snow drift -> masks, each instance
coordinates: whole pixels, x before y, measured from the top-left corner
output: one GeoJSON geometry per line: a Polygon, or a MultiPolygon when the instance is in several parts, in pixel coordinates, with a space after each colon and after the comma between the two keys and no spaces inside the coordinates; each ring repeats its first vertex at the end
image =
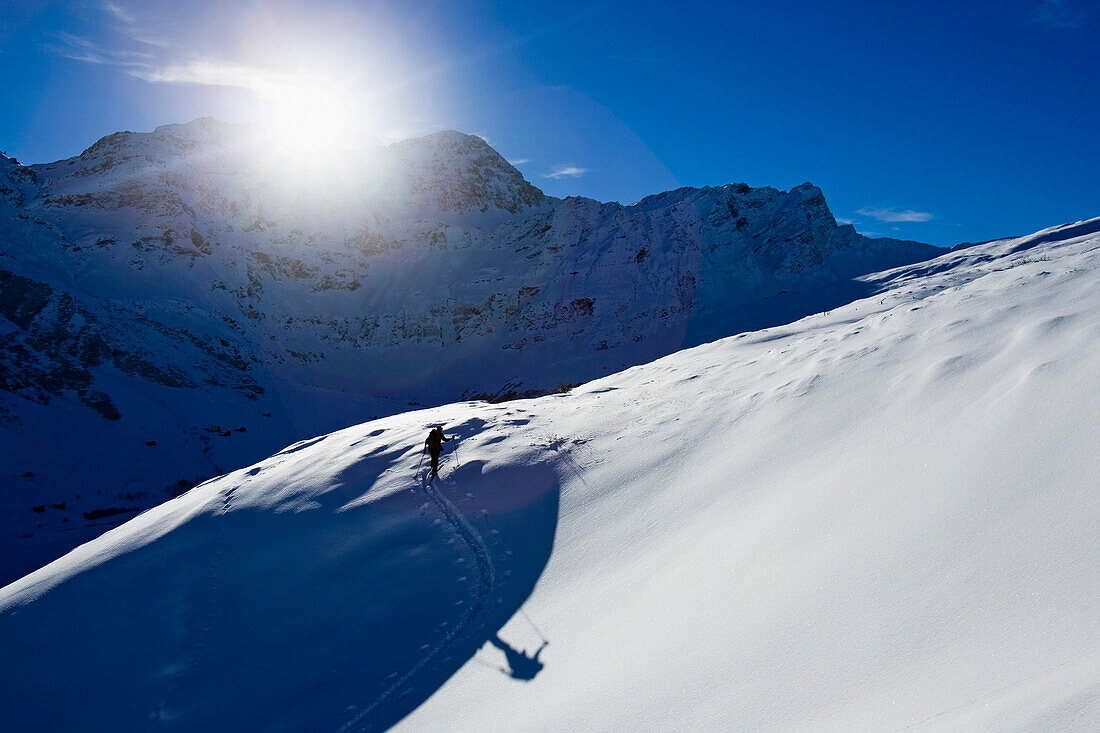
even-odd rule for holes
{"type": "Polygon", "coordinates": [[[475,397],[530,396],[607,375],[705,341],[780,323],[844,303],[866,291],[854,277],[939,254],[929,245],[864,237],[834,220],[819,189],[807,183],[787,191],[741,184],[671,191],[628,205],[546,197],[482,140],[452,130],[349,156],[346,167],[304,168],[275,156],[239,127],[204,119],[147,132],[109,134],[76,158],[28,167],[0,154],[0,438],[10,449],[0,461],[0,580],[7,583],[104,530],[213,476],[253,463],[291,442],[397,412],[475,397]]]}
{"type": "Polygon", "coordinates": [[[199,486],[0,590],[0,708],[12,729],[373,730],[396,725],[398,730],[1094,730],[1100,727],[1100,571],[1100,414],[1100,219],[954,252],[864,279],[875,295],[794,323],[700,346],[554,396],[499,405],[464,403],[386,418],[291,446],[270,459],[199,486]],[[460,437],[436,484],[417,480],[421,440],[436,421],[460,437]],[[488,640],[495,633],[512,651],[532,651],[548,638],[541,672],[525,682],[500,673],[510,660],[488,640]]]}

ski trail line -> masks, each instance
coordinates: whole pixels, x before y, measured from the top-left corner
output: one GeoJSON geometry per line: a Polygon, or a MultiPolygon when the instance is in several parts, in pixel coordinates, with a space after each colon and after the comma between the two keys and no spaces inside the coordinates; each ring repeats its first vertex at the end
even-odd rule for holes
{"type": "Polygon", "coordinates": [[[219,504],[214,515],[222,519],[218,523],[217,536],[211,556],[203,594],[206,603],[195,603],[193,610],[194,617],[184,631],[194,640],[182,642],[180,647],[184,656],[184,662],[167,686],[156,709],[150,713],[150,719],[156,721],[163,719],[173,698],[180,694],[187,680],[194,675],[200,656],[204,655],[217,614],[217,593],[219,586],[219,570],[228,538],[228,531],[224,517],[232,509],[233,497],[239,484],[214,497],[210,503],[219,504]]]}
{"type": "Polygon", "coordinates": [[[446,520],[464,541],[474,556],[479,573],[475,599],[467,609],[460,621],[451,628],[449,632],[404,674],[389,685],[368,705],[339,728],[339,733],[345,733],[358,729],[363,720],[396,694],[409,681],[438,657],[465,632],[486,603],[495,583],[495,572],[489,550],[480,534],[453,503],[448,499],[429,481],[424,487],[425,492],[439,508],[446,520]]]}

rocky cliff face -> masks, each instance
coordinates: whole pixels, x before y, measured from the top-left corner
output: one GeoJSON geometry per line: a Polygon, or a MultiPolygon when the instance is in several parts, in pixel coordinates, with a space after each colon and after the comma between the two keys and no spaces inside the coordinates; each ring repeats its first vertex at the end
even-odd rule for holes
{"type": "Polygon", "coordinates": [[[787,192],[741,184],[666,192],[630,205],[545,196],[479,138],[448,131],[364,153],[340,170],[298,170],[272,159],[240,128],[206,119],[144,133],[115,133],[72,159],[30,168],[0,157],[0,423],[13,450],[0,466],[6,536],[26,535],[19,547],[58,542],[53,530],[98,523],[100,509],[147,507],[197,480],[269,454],[288,442],[417,404],[535,394],[594,378],[711,339],[786,321],[845,302],[863,289],[855,276],[931,256],[936,250],[916,243],[869,239],[836,224],[819,189],[807,183],[787,192]]]}

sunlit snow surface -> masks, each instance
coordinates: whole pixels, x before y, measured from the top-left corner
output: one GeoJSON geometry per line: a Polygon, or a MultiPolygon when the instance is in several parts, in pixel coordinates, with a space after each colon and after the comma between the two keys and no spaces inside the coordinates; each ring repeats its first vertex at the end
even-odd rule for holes
{"type": "Polygon", "coordinates": [[[861,237],[850,225],[838,226],[820,189],[806,182],[787,191],[744,184],[676,189],[624,206],[584,198],[546,198],[482,139],[449,130],[349,156],[342,167],[302,170],[240,126],[201,119],[144,133],[109,134],[77,157],[27,168],[0,153],[0,440],[0,581],[4,585],[203,480],[252,464],[291,443],[380,417],[480,396],[530,396],[585,382],[718,338],[788,322],[865,296],[874,289],[852,278],[942,254],[927,244],[861,237]]]}
{"type": "Polygon", "coordinates": [[[195,488],[0,590],[0,709],[10,730],[371,730],[595,730],[1098,730],[1100,718],[1100,219],[973,248],[873,277],[886,292],[796,323],[704,345],[549,398],[494,405],[467,403],[390,417],[290,447],[265,461],[195,488]],[[439,481],[428,486],[416,478],[423,438],[436,421],[454,435],[439,481]],[[508,677],[506,655],[486,641],[496,630],[506,645],[531,654],[546,636],[542,670],[527,682],[508,677]]]}

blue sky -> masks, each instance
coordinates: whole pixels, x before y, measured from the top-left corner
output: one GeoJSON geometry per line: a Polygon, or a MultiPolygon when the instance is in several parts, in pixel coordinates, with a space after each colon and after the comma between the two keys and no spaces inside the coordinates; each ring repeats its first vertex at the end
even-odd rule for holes
{"type": "Polygon", "coordinates": [[[326,107],[316,89],[334,90],[347,103],[324,117],[347,116],[346,125],[317,134],[371,145],[448,127],[481,135],[547,193],[629,202],[669,188],[743,182],[786,189],[808,180],[821,187],[835,215],[864,232],[948,244],[1022,233],[1100,214],[1100,54],[1094,41],[1100,22],[1100,5],[1082,0],[1004,0],[1000,2],[643,2],[333,2],[67,0],[0,2],[0,148],[24,162],[43,162],[77,154],[103,135],[122,129],[141,131],[206,115],[246,123],[326,107]]]}

